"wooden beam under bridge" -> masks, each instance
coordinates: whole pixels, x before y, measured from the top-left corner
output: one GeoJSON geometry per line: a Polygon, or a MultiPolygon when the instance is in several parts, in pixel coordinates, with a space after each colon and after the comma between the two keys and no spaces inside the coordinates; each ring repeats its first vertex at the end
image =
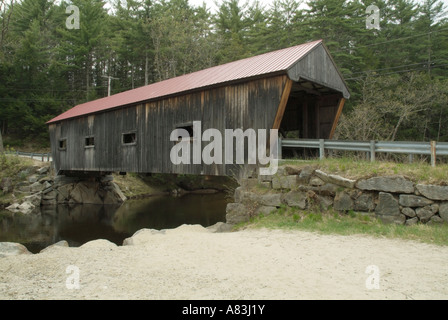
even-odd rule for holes
{"type": "Polygon", "coordinates": [[[340,117],[342,113],[343,108],[345,103],[345,98],[341,97],[339,101],[337,112],[330,132],[329,139],[332,139],[334,134],[340,117]]]}

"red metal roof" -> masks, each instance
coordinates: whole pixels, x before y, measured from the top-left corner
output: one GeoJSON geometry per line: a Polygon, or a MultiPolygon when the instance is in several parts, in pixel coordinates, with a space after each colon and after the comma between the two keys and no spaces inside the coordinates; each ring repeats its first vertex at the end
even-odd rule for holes
{"type": "Polygon", "coordinates": [[[323,41],[321,40],[315,41],[271,52],[248,58],[232,62],[184,75],[116,94],[111,96],[80,104],[72,108],[49,121],[48,123],[56,122],[67,119],[103,111],[122,106],[160,98],[205,87],[222,84],[228,82],[274,73],[286,70],[323,41]]]}

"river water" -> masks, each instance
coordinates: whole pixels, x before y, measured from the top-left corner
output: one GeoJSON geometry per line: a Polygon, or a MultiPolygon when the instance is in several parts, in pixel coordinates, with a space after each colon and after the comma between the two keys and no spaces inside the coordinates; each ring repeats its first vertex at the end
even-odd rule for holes
{"type": "Polygon", "coordinates": [[[95,239],[106,239],[121,246],[124,239],[131,236],[138,230],[143,228],[160,229],[175,228],[183,224],[199,224],[206,227],[225,220],[225,211],[226,205],[229,201],[224,193],[215,194],[188,194],[180,197],[164,196],[156,196],[138,200],[129,200],[120,206],[108,205],[78,205],[74,206],[60,205],[54,208],[42,208],[40,212],[28,215],[16,214],[0,214],[0,242],[17,242],[25,245],[30,252],[36,253],[47,246],[65,239],[71,247],[76,247],[95,239]]]}

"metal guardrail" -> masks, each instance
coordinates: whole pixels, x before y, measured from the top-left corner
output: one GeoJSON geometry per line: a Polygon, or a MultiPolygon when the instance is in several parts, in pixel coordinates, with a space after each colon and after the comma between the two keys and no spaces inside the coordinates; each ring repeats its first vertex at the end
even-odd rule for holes
{"type": "Polygon", "coordinates": [[[18,156],[30,158],[35,160],[39,160],[43,162],[51,162],[52,160],[52,158],[51,153],[34,153],[30,152],[14,151],[5,151],[5,154],[9,154],[18,156]]]}
{"type": "Polygon", "coordinates": [[[368,152],[370,155],[370,160],[375,162],[375,153],[397,153],[413,155],[415,154],[422,155],[431,155],[431,165],[435,166],[437,156],[448,156],[448,143],[444,142],[434,142],[436,141],[424,142],[394,141],[349,141],[337,140],[315,139],[279,139],[279,157],[281,160],[281,151],[283,147],[298,148],[312,148],[319,149],[319,153],[320,159],[325,158],[325,150],[334,150],[349,151],[368,152]]]}

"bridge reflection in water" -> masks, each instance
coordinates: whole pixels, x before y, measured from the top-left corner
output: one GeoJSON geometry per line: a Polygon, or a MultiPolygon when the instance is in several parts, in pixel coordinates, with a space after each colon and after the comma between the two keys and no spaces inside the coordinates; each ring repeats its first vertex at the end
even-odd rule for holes
{"type": "Polygon", "coordinates": [[[164,196],[156,196],[138,200],[129,200],[120,206],[110,205],[91,205],[87,204],[70,206],[64,205],[48,208],[42,207],[40,214],[22,215],[17,214],[13,216],[9,214],[0,215],[0,242],[17,242],[26,246],[30,252],[36,253],[47,246],[65,239],[71,247],[79,246],[91,240],[98,239],[106,239],[120,246],[124,239],[131,236],[136,231],[143,228],[160,229],[174,228],[184,224],[199,224],[205,227],[212,225],[220,221],[225,221],[225,208],[228,201],[224,193],[202,195],[198,194],[188,194],[180,197],[164,196]]]}

